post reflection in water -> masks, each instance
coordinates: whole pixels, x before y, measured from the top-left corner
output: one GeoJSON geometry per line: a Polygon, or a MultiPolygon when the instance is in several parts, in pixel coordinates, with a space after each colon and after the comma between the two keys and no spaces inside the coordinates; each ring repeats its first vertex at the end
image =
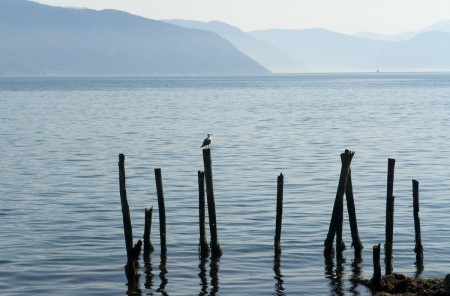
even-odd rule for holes
{"type": "Polygon", "coordinates": [[[206,258],[201,258],[198,266],[200,270],[200,271],[198,274],[200,281],[201,289],[199,293],[199,296],[205,296],[207,295],[208,285],[206,269],[206,262],[209,260],[206,258]]]}
{"type": "Polygon", "coordinates": [[[219,278],[218,276],[220,259],[216,258],[211,258],[210,265],[209,264],[210,270],[209,274],[210,278],[210,282],[209,286],[211,287],[208,295],[208,283],[206,265],[208,261],[208,258],[200,258],[200,262],[198,266],[200,271],[198,274],[200,280],[200,284],[201,288],[198,296],[204,296],[209,295],[211,296],[218,295],[219,289],[219,278]]]}
{"type": "Polygon", "coordinates": [[[211,281],[210,283],[211,287],[210,296],[213,296],[218,295],[219,289],[219,279],[218,275],[219,271],[219,267],[220,259],[218,258],[211,258],[210,267],[210,275],[211,281]]]}
{"type": "Polygon", "coordinates": [[[415,276],[417,278],[419,278],[424,270],[424,266],[423,261],[418,261],[420,262],[415,262],[416,269],[415,276]]]}
{"type": "Polygon", "coordinates": [[[142,295],[142,292],[140,288],[139,278],[139,274],[137,274],[136,281],[133,283],[129,283],[127,284],[128,286],[127,290],[126,295],[142,295]]]}
{"type": "Polygon", "coordinates": [[[329,285],[331,289],[331,294],[334,295],[345,295],[344,287],[342,279],[344,274],[344,268],[345,258],[338,260],[337,259],[336,267],[335,269],[334,259],[333,257],[329,257],[325,259],[325,272],[326,278],[330,279],[330,283],[329,285]]]}
{"type": "Polygon", "coordinates": [[[160,271],[159,278],[160,276],[161,283],[159,287],[156,291],[156,292],[160,293],[165,296],[169,294],[165,291],[165,288],[168,282],[167,277],[166,279],[167,270],[166,266],[167,258],[166,256],[161,256],[161,262],[159,267],[160,271]]]}
{"type": "Polygon", "coordinates": [[[151,259],[149,255],[147,254],[148,255],[144,255],[144,262],[145,272],[144,270],[145,276],[145,282],[144,287],[149,290],[152,289],[153,285],[153,280],[154,276],[152,272],[153,268],[152,269],[151,259]]]}
{"type": "MultiPolygon", "coordinates": [[[[126,295],[141,295],[142,293],[141,289],[140,288],[140,273],[139,271],[140,267],[138,263],[136,273],[133,278],[128,278],[127,286],[127,290],[126,295]]],[[[127,275],[127,272],[125,267],[125,275],[127,275]]]]}
{"type": "Polygon", "coordinates": [[[362,262],[363,261],[361,256],[356,256],[352,263],[352,274],[350,278],[352,285],[349,291],[353,293],[351,294],[357,296],[361,294],[359,291],[357,291],[358,284],[358,280],[361,276],[361,266],[360,266],[362,262]]]}
{"type": "Polygon", "coordinates": [[[280,255],[278,253],[274,258],[274,267],[273,269],[275,274],[274,279],[276,280],[275,285],[275,291],[274,295],[279,296],[285,296],[283,284],[284,283],[283,276],[280,269],[281,265],[280,255]]]}

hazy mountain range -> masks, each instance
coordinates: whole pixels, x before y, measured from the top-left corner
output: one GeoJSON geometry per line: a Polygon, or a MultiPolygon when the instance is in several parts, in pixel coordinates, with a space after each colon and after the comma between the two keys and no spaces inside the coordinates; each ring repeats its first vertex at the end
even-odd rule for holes
{"type": "Polygon", "coordinates": [[[109,75],[150,74],[210,74],[269,73],[266,69],[238,50],[227,40],[212,32],[184,28],[114,10],[106,10],[98,11],[86,9],[72,9],[49,6],[23,0],[0,0],[0,75],[109,75]]]}
{"type": "Polygon", "coordinates": [[[170,23],[186,27],[201,29],[214,32],[229,40],[240,50],[273,72],[318,72],[341,71],[345,72],[354,71],[450,71],[450,20],[441,21],[417,32],[407,32],[403,34],[388,36],[372,33],[359,33],[352,36],[323,29],[310,29],[296,30],[274,29],[245,32],[226,24],[214,21],[206,23],[180,20],[163,20],[170,23]],[[281,54],[285,54],[284,58],[279,58],[281,54]],[[284,62],[277,64],[278,59],[284,62]],[[271,57],[267,61],[264,57],[271,57]],[[270,45],[270,51],[266,47],[270,45]]]}
{"type": "Polygon", "coordinates": [[[366,32],[350,35],[319,29],[289,30],[275,29],[247,32],[218,21],[204,22],[181,20],[153,20],[114,10],[96,10],[54,7],[23,0],[0,0],[0,75],[131,75],[172,74],[250,74],[294,72],[367,71],[450,71],[450,20],[441,21],[419,31],[390,36],[366,32]]]}
{"type": "Polygon", "coordinates": [[[275,44],[268,43],[256,38],[240,29],[218,21],[205,22],[184,20],[162,20],[166,22],[183,27],[192,28],[214,32],[231,42],[238,49],[253,59],[266,68],[271,70],[273,72],[283,73],[284,72],[300,72],[300,70],[305,70],[303,65],[291,55],[277,47],[275,44]]]}

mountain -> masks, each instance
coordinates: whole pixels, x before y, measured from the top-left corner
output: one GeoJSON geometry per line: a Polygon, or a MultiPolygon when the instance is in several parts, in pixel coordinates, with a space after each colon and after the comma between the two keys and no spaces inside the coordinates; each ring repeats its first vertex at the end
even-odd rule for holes
{"type": "Polygon", "coordinates": [[[404,41],[412,38],[421,33],[435,31],[450,32],[450,19],[442,20],[435,23],[421,30],[415,32],[413,31],[404,32],[399,34],[391,35],[387,35],[369,32],[359,32],[354,34],[354,36],[359,37],[372,39],[376,40],[399,41],[404,41]]]}
{"type": "Polygon", "coordinates": [[[290,55],[280,49],[275,45],[266,43],[235,27],[225,23],[217,21],[205,22],[175,19],[173,20],[162,20],[162,21],[183,27],[199,29],[213,32],[228,40],[238,49],[245,54],[253,59],[266,68],[273,72],[282,73],[286,73],[301,72],[305,71],[305,67],[300,62],[290,55]]]}
{"type": "Polygon", "coordinates": [[[367,32],[360,32],[353,34],[353,36],[358,37],[376,40],[393,41],[403,41],[411,38],[418,34],[417,32],[413,32],[407,31],[409,32],[404,32],[399,34],[391,35],[386,35],[377,33],[367,32]]]}
{"type": "Polygon", "coordinates": [[[388,71],[450,71],[450,32],[429,31],[421,33],[407,40],[399,41],[376,40],[338,33],[321,29],[289,30],[272,29],[268,30],[249,32],[253,36],[268,43],[274,44],[299,60],[312,71],[318,72],[337,71],[373,71],[377,70],[388,71]]]}
{"type": "Polygon", "coordinates": [[[289,53],[313,71],[372,71],[373,67],[371,63],[371,58],[379,52],[386,42],[376,41],[364,38],[360,38],[348,35],[321,29],[287,30],[277,29],[271,29],[271,30],[253,31],[249,33],[255,37],[268,43],[275,44],[283,50],[289,53]]]}
{"type": "Polygon", "coordinates": [[[450,33],[438,31],[430,31],[421,33],[410,39],[398,42],[391,42],[380,51],[375,60],[375,64],[379,65],[380,69],[388,69],[394,71],[448,71],[450,68],[450,33]]]}
{"type": "Polygon", "coordinates": [[[445,19],[447,20],[442,20],[435,23],[427,27],[421,31],[420,32],[439,31],[446,32],[450,32],[450,19],[445,19]]]}
{"type": "Polygon", "coordinates": [[[206,74],[269,73],[266,69],[238,50],[228,41],[214,33],[205,31],[185,28],[113,10],[98,11],[87,9],[73,9],[49,6],[23,0],[0,0],[0,75],[115,75],[150,74],[206,74]]]}

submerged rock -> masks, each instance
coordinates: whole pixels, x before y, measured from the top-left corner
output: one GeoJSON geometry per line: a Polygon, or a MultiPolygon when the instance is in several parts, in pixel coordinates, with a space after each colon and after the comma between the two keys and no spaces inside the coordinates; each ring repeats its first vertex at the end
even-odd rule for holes
{"type": "Polygon", "coordinates": [[[424,295],[422,296],[450,295],[449,291],[450,275],[447,275],[446,279],[427,279],[413,278],[400,274],[395,274],[386,275],[381,278],[380,286],[377,288],[372,280],[360,280],[359,282],[369,288],[373,293],[373,295],[384,296],[395,294],[396,295],[424,295]]]}
{"type": "Polygon", "coordinates": [[[448,275],[446,276],[444,282],[444,286],[446,294],[446,295],[450,295],[450,274],[446,274],[448,275]]]}

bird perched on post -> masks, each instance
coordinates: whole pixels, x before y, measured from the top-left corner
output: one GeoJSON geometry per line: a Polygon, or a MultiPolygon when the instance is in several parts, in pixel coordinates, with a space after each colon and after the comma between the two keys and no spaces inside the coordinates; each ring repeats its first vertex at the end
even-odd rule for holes
{"type": "Polygon", "coordinates": [[[209,148],[209,146],[212,141],[212,136],[211,134],[207,134],[207,138],[205,138],[201,147],[208,146],[208,150],[209,148]]]}

